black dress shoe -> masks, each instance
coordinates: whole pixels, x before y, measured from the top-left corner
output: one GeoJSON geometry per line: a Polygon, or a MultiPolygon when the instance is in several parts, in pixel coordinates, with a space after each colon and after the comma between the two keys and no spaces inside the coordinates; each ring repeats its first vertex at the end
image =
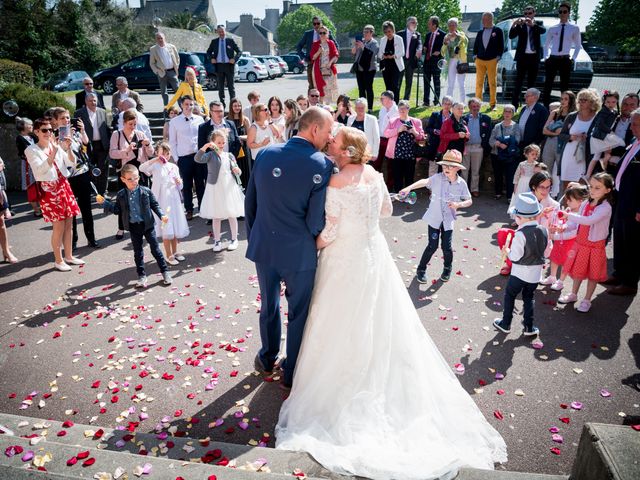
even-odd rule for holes
{"type": "Polygon", "coordinates": [[[193,218],[193,212],[188,212],[187,211],[186,216],[187,221],[191,221],[193,218]]]}
{"type": "Polygon", "coordinates": [[[98,249],[102,248],[102,245],[98,242],[94,240],[94,241],[89,242],[88,245],[89,246],[93,248],[98,249]]]}
{"type": "Polygon", "coordinates": [[[608,290],[607,291],[608,294],[619,296],[633,296],[637,294],[637,289],[630,287],[622,285],[620,285],[615,287],[608,290]]]}
{"type": "Polygon", "coordinates": [[[448,282],[450,279],[451,273],[451,269],[444,269],[440,277],[440,280],[444,282],[448,282]]]}
{"type": "Polygon", "coordinates": [[[271,374],[273,373],[273,369],[269,369],[265,368],[258,354],[255,358],[254,361],[254,367],[259,373],[264,374],[271,374]]]}
{"type": "Polygon", "coordinates": [[[124,238],[124,234],[123,230],[121,233],[120,231],[116,233],[115,238],[118,240],[122,240],[124,238]]]}
{"type": "Polygon", "coordinates": [[[601,285],[608,286],[618,286],[622,284],[622,281],[616,278],[617,277],[610,276],[612,277],[606,278],[608,279],[600,283],[601,285]]]}

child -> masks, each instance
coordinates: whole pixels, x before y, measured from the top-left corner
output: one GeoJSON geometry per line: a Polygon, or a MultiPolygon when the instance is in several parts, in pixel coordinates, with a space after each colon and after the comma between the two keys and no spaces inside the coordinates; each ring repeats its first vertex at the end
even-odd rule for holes
{"type": "Polygon", "coordinates": [[[175,164],[168,161],[171,156],[170,146],[165,142],[161,142],[156,149],[157,158],[146,162],[140,165],[140,172],[153,177],[151,190],[157,199],[161,209],[168,213],[169,222],[165,224],[160,221],[155,221],[155,230],[156,236],[161,237],[163,241],[167,263],[171,265],[177,265],[180,260],[185,260],[184,256],[178,254],[178,239],[184,238],[189,235],[189,228],[181,201],[181,192],[183,183],[178,168],[175,164]]]}
{"type": "Polygon", "coordinates": [[[524,336],[535,336],[539,334],[539,329],[533,325],[534,315],[534,293],[537,287],[548,252],[549,243],[546,229],[539,224],[537,218],[544,212],[534,193],[528,192],[518,195],[513,211],[518,227],[510,247],[506,246],[509,258],[513,264],[510,277],[505,290],[503,319],[496,318],[493,323],[496,329],[504,333],[510,333],[515,299],[520,292],[522,292],[524,319],[524,336]]]}
{"type": "Polygon", "coordinates": [[[534,169],[534,175],[535,173],[544,172],[548,172],[549,170],[546,164],[542,162],[536,162],[534,169]]]}
{"type": "Polygon", "coordinates": [[[437,173],[426,179],[422,179],[403,189],[399,193],[406,196],[411,190],[422,187],[429,187],[432,193],[429,206],[423,218],[428,224],[428,245],[424,251],[417,269],[416,278],[419,283],[427,283],[426,269],[429,262],[437,249],[440,236],[442,236],[441,245],[444,257],[444,268],[440,278],[444,282],[448,281],[451,275],[453,258],[452,241],[453,226],[456,218],[456,210],[460,208],[467,208],[472,205],[472,199],[467,184],[458,172],[465,168],[462,162],[462,154],[456,150],[448,150],[444,155],[442,161],[437,162],[442,168],[442,173],[437,173]]]}
{"type": "Polygon", "coordinates": [[[530,144],[524,148],[524,156],[527,159],[519,163],[514,178],[514,194],[512,197],[508,210],[509,213],[515,204],[518,194],[530,191],[529,182],[534,173],[535,167],[540,155],[540,147],[534,144],[530,144]]]}
{"type": "Polygon", "coordinates": [[[195,162],[200,163],[206,163],[208,167],[208,177],[200,211],[200,217],[213,219],[214,246],[212,251],[217,252],[222,251],[221,236],[221,223],[224,218],[228,218],[232,238],[226,250],[232,251],[238,249],[238,224],[237,217],[244,217],[244,196],[241,189],[239,176],[241,172],[232,154],[223,151],[227,140],[226,130],[214,130],[211,134],[209,142],[202,147],[195,155],[195,162]]]}
{"type": "Polygon", "coordinates": [[[606,173],[602,172],[592,176],[589,181],[590,189],[590,200],[582,203],[579,214],[568,213],[567,218],[579,224],[576,240],[572,249],[569,253],[564,268],[567,273],[573,280],[572,292],[559,298],[558,303],[566,304],[576,302],[578,291],[584,279],[588,280],[585,297],[579,302],[576,308],[579,312],[585,313],[589,311],[591,306],[591,299],[597,283],[607,280],[607,269],[605,248],[612,208],[609,202],[614,185],[613,177],[606,173]]]}
{"type": "Polygon", "coordinates": [[[593,121],[593,127],[590,142],[590,148],[593,155],[586,172],[585,179],[591,178],[594,169],[597,163],[601,161],[602,168],[606,171],[611,155],[611,149],[617,147],[626,145],[624,140],[616,135],[612,130],[618,116],[619,110],[619,95],[617,91],[611,91],[605,90],[602,98],[603,106],[597,114],[593,121]]]}
{"type": "MultiPolygon", "coordinates": [[[[577,233],[578,225],[573,221],[566,219],[563,211],[557,211],[549,229],[552,236],[553,246],[550,257],[550,275],[539,283],[543,285],[550,285],[551,290],[561,291],[564,286],[564,281],[567,275],[566,269],[563,269],[562,273],[558,279],[557,275],[558,269],[565,264],[568,252],[572,249],[575,239],[577,233]],[[557,217],[563,217],[562,220],[557,217]]],[[[582,202],[588,198],[589,192],[587,187],[578,183],[571,182],[565,192],[564,197],[569,211],[576,214],[580,209],[582,202]]]]}
{"type": "Polygon", "coordinates": [[[168,268],[154,233],[154,226],[153,211],[166,225],[168,218],[163,213],[154,195],[149,188],[138,185],[140,179],[138,170],[135,165],[128,163],[122,167],[120,180],[127,186],[118,192],[115,201],[111,201],[100,195],[95,196],[98,204],[104,204],[104,210],[118,215],[122,212],[122,218],[125,229],[130,231],[138,277],[137,288],[146,288],[147,282],[144,266],[143,238],[147,239],[152,253],[159,265],[165,285],[170,285],[172,281],[168,268]]]}

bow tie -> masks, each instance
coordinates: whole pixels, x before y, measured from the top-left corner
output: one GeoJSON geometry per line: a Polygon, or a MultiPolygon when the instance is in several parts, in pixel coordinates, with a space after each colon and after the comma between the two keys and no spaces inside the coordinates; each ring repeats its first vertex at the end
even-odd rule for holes
{"type": "Polygon", "coordinates": [[[191,120],[193,118],[189,117],[185,117],[185,121],[187,121],[187,122],[191,120]]]}

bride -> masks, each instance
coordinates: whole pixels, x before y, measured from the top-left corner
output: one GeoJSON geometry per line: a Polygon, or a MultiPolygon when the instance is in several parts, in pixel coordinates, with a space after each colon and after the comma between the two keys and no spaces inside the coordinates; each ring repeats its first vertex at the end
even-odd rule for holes
{"type": "Polygon", "coordinates": [[[341,171],[331,178],[326,197],[326,226],[316,241],[321,250],[311,306],[290,396],[283,404],[276,430],[276,448],[308,452],[325,467],[337,473],[373,478],[377,480],[453,478],[462,466],[493,470],[495,462],[507,461],[506,446],[501,436],[486,420],[469,395],[463,389],[421,323],[392,257],[379,225],[379,218],[391,216],[392,204],[382,176],[365,163],[369,157],[366,136],[358,130],[346,127],[341,129],[328,149],[341,171]]]}

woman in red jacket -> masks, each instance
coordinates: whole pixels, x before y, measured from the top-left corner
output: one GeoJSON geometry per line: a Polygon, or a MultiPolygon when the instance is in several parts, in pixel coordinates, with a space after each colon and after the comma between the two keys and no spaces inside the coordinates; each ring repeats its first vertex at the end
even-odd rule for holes
{"type": "Polygon", "coordinates": [[[464,105],[461,103],[455,103],[452,108],[451,115],[443,124],[440,131],[440,143],[438,147],[438,153],[442,154],[448,150],[455,149],[464,155],[464,144],[468,141],[470,134],[467,126],[464,122],[462,118],[464,111],[464,105]]]}
{"type": "Polygon", "coordinates": [[[312,61],[313,76],[315,87],[320,91],[320,102],[324,104],[326,99],[329,103],[335,103],[338,94],[337,77],[337,70],[335,66],[339,56],[338,50],[334,42],[328,38],[328,30],[322,25],[318,30],[319,40],[314,42],[312,45],[310,56],[312,61]]]}

